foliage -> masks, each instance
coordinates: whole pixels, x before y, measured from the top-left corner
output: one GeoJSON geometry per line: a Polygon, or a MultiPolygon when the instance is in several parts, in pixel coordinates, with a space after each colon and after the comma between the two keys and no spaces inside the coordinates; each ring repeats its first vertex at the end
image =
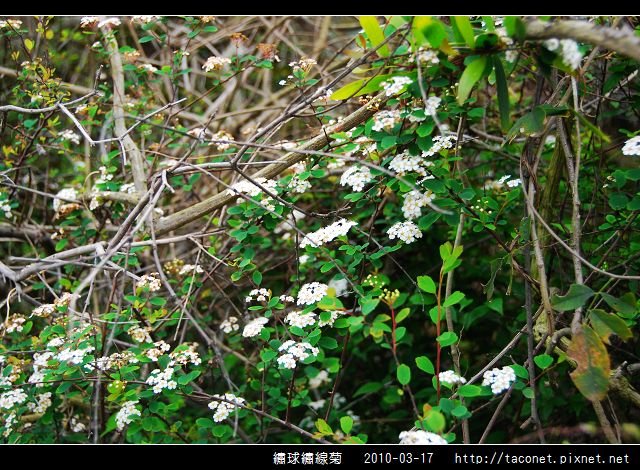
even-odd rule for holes
{"type": "MultiPolygon", "coordinates": [[[[0,433],[5,442],[236,443],[397,442],[400,432],[418,429],[449,442],[575,442],[638,441],[637,412],[638,305],[640,180],[637,64],[625,55],[564,37],[539,40],[529,37],[527,19],[487,17],[234,18],[152,16],[127,18],[27,17],[1,20],[3,80],[0,84],[2,151],[0,191],[0,286],[6,306],[0,333],[0,433]]],[[[599,17],[588,20],[609,29],[623,22],[640,31],[636,19],[599,17]]]]}

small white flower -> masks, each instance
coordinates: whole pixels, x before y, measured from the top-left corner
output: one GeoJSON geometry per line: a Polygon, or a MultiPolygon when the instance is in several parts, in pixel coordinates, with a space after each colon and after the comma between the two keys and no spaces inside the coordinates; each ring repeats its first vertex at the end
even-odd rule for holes
{"type": "Polygon", "coordinates": [[[213,421],[218,422],[223,421],[237,408],[245,404],[245,400],[242,398],[230,393],[227,393],[223,395],[214,394],[213,397],[219,399],[213,401],[208,404],[209,409],[214,410],[213,421]],[[221,399],[227,400],[222,402],[221,399]]]}
{"type": "Polygon", "coordinates": [[[346,278],[341,279],[332,279],[329,283],[327,287],[335,289],[335,297],[342,297],[348,293],[349,284],[346,278]]]}
{"type": "Polygon", "coordinates": [[[390,239],[394,239],[397,238],[403,241],[404,243],[409,244],[413,242],[422,237],[422,233],[416,224],[410,221],[406,221],[404,222],[399,222],[390,227],[387,233],[390,239]]]}
{"type": "Polygon", "coordinates": [[[640,134],[627,140],[624,145],[622,149],[622,154],[630,156],[640,156],[640,134]]]}
{"type": "Polygon", "coordinates": [[[345,236],[353,226],[358,224],[355,222],[343,218],[327,226],[305,235],[299,246],[303,248],[309,245],[313,247],[318,247],[324,244],[332,241],[340,236],[345,236]]]}
{"type": "Polygon", "coordinates": [[[309,380],[309,389],[316,389],[323,385],[331,382],[329,375],[327,370],[321,370],[317,375],[309,380]]]}
{"type": "Polygon", "coordinates": [[[244,328],[242,333],[243,337],[253,337],[258,336],[264,327],[264,326],[269,320],[264,317],[259,317],[246,324],[244,328]]]}
{"type": "Polygon", "coordinates": [[[399,436],[400,440],[399,444],[410,445],[444,445],[449,443],[445,439],[438,435],[434,433],[421,430],[417,430],[415,431],[405,431],[401,432],[399,436]]]}
{"type": "Polygon", "coordinates": [[[45,413],[48,408],[53,404],[51,399],[52,393],[50,392],[40,393],[36,398],[36,403],[28,403],[27,406],[29,410],[35,413],[45,413]]]}
{"type": "Polygon", "coordinates": [[[143,275],[137,283],[138,288],[143,288],[147,287],[150,292],[155,292],[161,290],[161,281],[159,277],[159,273],[156,272],[152,273],[143,275]]]}
{"type": "Polygon", "coordinates": [[[85,16],[81,18],[80,22],[80,26],[83,28],[93,27],[93,26],[97,25],[100,20],[100,18],[96,16],[85,16]]]}
{"type": "Polygon", "coordinates": [[[387,97],[393,96],[401,92],[405,87],[414,82],[410,78],[401,76],[396,76],[387,81],[382,82],[381,85],[384,90],[387,97]]]}
{"type": "Polygon", "coordinates": [[[550,51],[555,51],[559,48],[560,44],[559,40],[555,38],[551,38],[543,42],[545,48],[549,50],[550,51]]]}
{"type": "Polygon", "coordinates": [[[76,201],[78,197],[76,190],[72,188],[64,188],[57,193],[53,201],[53,208],[56,213],[64,204],[68,204],[66,200],[76,201]]]}
{"type": "Polygon", "coordinates": [[[282,353],[277,360],[279,367],[291,369],[296,367],[298,360],[303,360],[311,356],[315,356],[319,353],[319,349],[310,345],[308,342],[304,342],[298,343],[292,340],[288,340],[280,346],[278,350],[282,353]]]}
{"type": "Polygon", "coordinates": [[[413,220],[421,216],[421,208],[428,205],[434,198],[433,194],[429,191],[423,193],[417,190],[413,190],[406,194],[405,193],[402,209],[404,215],[407,220],[413,220]]]}
{"type": "Polygon", "coordinates": [[[298,293],[297,302],[298,305],[310,305],[320,301],[326,295],[328,287],[327,285],[322,283],[317,282],[313,282],[304,284],[300,289],[298,293]]]}
{"type": "Polygon", "coordinates": [[[185,264],[180,270],[178,274],[181,276],[189,275],[194,273],[199,274],[203,273],[204,271],[200,265],[199,264],[193,265],[189,264],[185,264]]]}
{"type": "Polygon", "coordinates": [[[121,408],[116,415],[116,429],[121,432],[124,428],[124,427],[132,422],[134,416],[141,416],[141,411],[134,406],[139,402],[136,400],[125,402],[121,408]]]}
{"type": "Polygon", "coordinates": [[[220,330],[227,334],[231,333],[235,331],[239,330],[238,318],[234,316],[230,316],[230,317],[222,322],[221,322],[220,326],[220,330]]]}
{"type": "Polygon", "coordinates": [[[343,174],[340,181],[341,186],[350,186],[354,192],[359,192],[363,191],[365,185],[372,181],[373,177],[370,170],[367,166],[354,166],[347,169],[343,174]]]}
{"type": "Polygon", "coordinates": [[[11,390],[1,394],[0,397],[0,409],[10,410],[15,406],[24,403],[27,399],[27,394],[20,388],[11,390]]]}
{"type": "Polygon", "coordinates": [[[466,383],[466,378],[462,377],[457,374],[452,370],[448,370],[439,373],[438,377],[440,382],[443,382],[454,385],[455,384],[462,384],[466,383]]]}
{"type": "Polygon", "coordinates": [[[311,312],[304,314],[299,311],[292,311],[285,317],[285,322],[293,326],[301,328],[314,325],[316,322],[316,313],[311,312]]]}
{"type": "Polygon", "coordinates": [[[439,63],[437,51],[432,50],[421,47],[418,51],[417,56],[419,62],[425,64],[435,64],[439,63]]]}
{"type": "Polygon", "coordinates": [[[106,27],[113,28],[118,26],[121,24],[121,20],[119,18],[115,17],[112,17],[101,20],[98,24],[98,28],[106,27]]]}
{"type": "Polygon", "coordinates": [[[401,119],[400,112],[397,110],[386,110],[376,113],[373,118],[374,124],[371,130],[378,131],[387,130],[391,130],[401,119]]]}
{"type": "Polygon", "coordinates": [[[231,59],[225,57],[221,57],[211,56],[206,61],[201,68],[207,72],[214,70],[221,70],[227,65],[231,63],[231,59]]]}
{"type": "Polygon", "coordinates": [[[482,386],[490,386],[493,393],[497,395],[509,389],[512,383],[516,381],[516,377],[514,369],[508,366],[501,368],[496,368],[486,371],[483,375],[483,379],[482,386]]]}

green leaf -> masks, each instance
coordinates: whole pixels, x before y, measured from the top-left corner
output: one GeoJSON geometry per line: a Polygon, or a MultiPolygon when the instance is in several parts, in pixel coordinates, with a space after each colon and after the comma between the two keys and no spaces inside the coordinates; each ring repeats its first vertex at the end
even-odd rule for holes
{"type": "Polygon", "coordinates": [[[465,417],[468,413],[468,409],[465,406],[461,405],[457,405],[451,412],[451,413],[454,417],[461,418],[465,417]]]}
{"type": "Polygon", "coordinates": [[[447,298],[443,304],[443,307],[449,307],[458,303],[465,297],[465,294],[459,291],[456,291],[453,293],[448,297],[447,298]]]}
{"type": "Polygon", "coordinates": [[[403,309],[399,311],[396,315],[396,324],[398,324],[408,317],[410,313],[410,309],[408,308],[403,308],[403,309]]]}
{"type": "Polygon", "coordinates": [[[61,239],[56,243],[55,248],[56,251],[60,251],[62,250],[68,245],[69,241],[68,239],[64,238],[62,239],[61,239]]]}
{"type": "Polygon", "coordinates": [[[263,277],[261,272],[257,271],[254,271],[252,275],[253,282],[257,285],[260,285],[263,277]]]}
{"type": "Polygon", "coordinates": [[[354,398],[358,396],[377,392],[383,388],[383,384],[379,382],[368,382],[357,389],[353,396],[354,398]]]}
{"type": "Polygon", "coordinates": [[[400,364],[397,369],[397,378],[401,385],[406,385],[410,382],[411,378],[411,372],[410,368],[406,365],[404,364],[400,364]]]}
{"type": "Polygon", "coordinates": [[[432,362],[428,357],[424,356],[418,356],[420,357],[416,357],[415,361],[418,368],[423,371],[429,374],[433,375],[435,372],[434,366],[432,362]]]}
{"type": "Polygon", "coordinates": [[[390,75],[386,74],[384,75],[379,75],[373,78],[370,77],[357,80],[342,87],[335,91],[331,96],[331,100],[335,100],[338,101],[347,99],[376,91],[380,89],[380,84],[387,79],[390,75]]]}
{"type": "Polygon", "coordinates": [[[529,376],[528,370],[524,367],[518,364],[510,364],[509,367],[511,367],[514,371],[517,377],[519,377],[526,380],[530,377],[529,376]]]}
{"type": "Polygon", "coordinates": [[[471,49],[475,49],[475,42],[473,29],[468,16],[452,16],[451,18],[458,29],[465,42],[471,49]]]}
{"type": "Polygon", "coordinates": [[[201,371],[197,370],[193,371],[180,377],[176,381],[181,385],[185,385],[191,382],[195,379],[200,375],[201,371]]]}
{"type": "Polygon", "coordinates": [[[610,365],[610,359],[605,346],[596,332],[591,328],[583,324],[581,330],[574,334],[570,345],[567,350],[567,357],[576,362],[577,366],[575,370],[570,374],[571,378],[578,389],[583,396],[592,401],[601,401],[606,397],[609,386],[609,377],[611,372],[610,365]]]}
{"type": "Polygon", "coordinates": [[[505,132],[508,128],[510,123],[510,109],[509,94],[504,69],[501,60],[495,55],[493,59],[496,81],[497,95],[501,121],[501,127],[505,132]]]}
{"type": "Polygon", "coordinates": [[[339,310],[344,308],[344,306],[338,298],[327,295],[316,305],[319,309],[327,311],[335,310],[339,310]]]}
{"type": "Polygon", "coordinates": [[[584,305],[595,293],[590,288],[583,284],[572,284],[569,289],[569,290],[565,296],[554,295],[551,299],[551,303],[553,308],[558,311],[565,311],[574,310],[584,305]]]}
{"type": "Polygon", "coordinates": [[[276,357],[278,353],[276,351],[268,349],[264,349],[260,354],[261,359],[265,362],[268,362],[276,357]]]}
{"type": "Polygon", "coordinates": [[[483,74],[487,63],[487,56],[476,57],[476,58],[468,64],[461,76],[459,82],[457,101],[461,106],[469,96],[474,85],[479,81],[483,74]]]}
{"type": "Polygon", "coordinates": [[[516,39],[521,42],[525,39],[526,33],[526,28],[524,22],[519,17],[511,16],[507,16],[503,20],[507,34],[511,37],[516,39]]]}
{"type": "Polygon", "coordinates": [[[446,423],[444,416],[438,411],[431,409],[426,415],[425,420],[426,424],[430,430],[436,433],[443,431],[446,423]]]}
{"type": "Polygon", "coordinates": [[[333,430],[332,429],[325,420],[321,419],[317,419],[319,420],[316,420],[315,425],[319,432],[324,435],[333,434],[333,430]]]}
{"type": "Polygon", "coordinates": [[[628,315],[634,315],[637,310],[635,302],[627,302],[624,298],[622,299],[617,298],[605,292],[601,292],[600,294],[604,301],[613,309],[617,312],[622,313],[628,315]]]}
{"type": "Polygon", "coordinates": [[[465,384],[460,386],[458,390],[458,394],[462,397],[474,397],[482,395],[482,387],[470,384],[465,384]]]}
{"type": "Polygon", "coordinates": [[[522,392],[523,396],[528,399],[533,399],[534,395],[533,389],[531,387],[527,387],[522,390],[522,392]]]}
{"type": "Polygon", "coordinates": [[[458,341],[458,337],[456,333],[452,332],[445,332],[440,335],[437,339],[438,343],[443,347],[446,347],[451,345],[457,342],[458,341]]]}
{"type": "MultiPolygon", "coordinates": [[[[359,19],[360,23],[371,43],[372,47],[375,47],[385,40],[384,34],[377,20],[374,16],[361,16],[359,19]]],[[[377,50],[378,55],[381,57],[387,57],[390,53],[386,44],[377,50]]]]}
{"type": "Polygon", "coordinates": [[[610,344],[609,337],[611,334],[615,334],[625,341],[633,337],[631,330],[621,318],[614,314],[609,313],[599,309],[590,310],[589,319],[593,328],[606,344],[610,344]]]}
{"type": "Polygon", "coordinates": [[[544,120],[546,115],[544,111],[541,107],[536,107],[531,112],[527,113],[517,120],[507,134],[507,139],[511,140],[520,133],[523,133],[528,136],[539,133],[543,130],[544,120]]]}
{"type": "Polygon", "coordinates": [[[359,299],[359,303],[362,308],[362,312],[364,316],[370,313],[376,308],[379,303],[379,299],[374,299],[366,297],[363,297],[359,299]]]}
{"type": "Polygon", "coordinates": [[[167,300],[163,298],[159,297],[154,297],[150,299],[150,302],[152,305],[161,307],[164,306],[167,302],[167,300]]]}
{"type": "Polygon", "coordinates": [[[353,418],[349,416],[344,416],[340,418],[340,425],[343,432],[348,435],[351,431],[353,426],[353,418]]]}
{"type": "Polygon", "coordinates": [[[542,354],[534,357],[534,363],[541,369],[545,369],[552,365],[554,361],[553,357],[547,354],[542,354]]]}
{"type": "Polygon", "coordinates": [[[426,276],[418,276],[417,281],[419,288],[424,291],[431,294],[436,294],[436,284],[430,276],[424,275],[426,276]]]}

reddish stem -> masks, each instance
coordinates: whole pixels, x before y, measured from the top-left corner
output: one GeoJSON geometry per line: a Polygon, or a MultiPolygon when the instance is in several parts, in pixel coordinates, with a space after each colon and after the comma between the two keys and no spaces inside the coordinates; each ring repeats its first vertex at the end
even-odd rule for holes
{"type": "Polygon", "coordinates": [[[394,355],[395,357],[396,351],[396,325],[395,312],[394,308],[390,305],[391,314],[392,320],[392,347],[394,355]]]}

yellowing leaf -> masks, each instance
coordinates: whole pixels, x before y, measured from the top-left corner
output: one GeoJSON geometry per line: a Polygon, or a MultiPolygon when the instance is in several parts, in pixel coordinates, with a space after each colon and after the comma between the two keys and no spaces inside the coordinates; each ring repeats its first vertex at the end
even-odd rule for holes
{"type": "MultiPolygon", "coordinates": [[[[361,25],[366,33],[371,43],[374,48],[384,41],[385,37],[383,32],[377,20],[374,16],[361,16],[359,20],[361,25]]],[[[390,55],[387,45],[384,45],[377,50],[378,55],[381,57],[386,57],[390,55]]]]}
{"type": "Polygon", "coordinates": [[[606,396],[609,385],[610,367],[610,359],[605,346],[598,335],[593,329],[586,325],[582,325],[582,328],[573,337],[570,345],[567,351],[567,357],[576,362],[576,370],[570,374],[571,378],[578,389],[585,397],[592,401],[600,401],[606,396]]]}
{"type": "Polygon", "coordinates": [[[593,328],[605,343],[610,345],[609,338],[611,334],[615,334],[625,341],[629,339],[633,336],[631,331],[622,319],[615,314],[611,314],[599,309],[595,309],[590,312],[589,318],[593,328]]]}

